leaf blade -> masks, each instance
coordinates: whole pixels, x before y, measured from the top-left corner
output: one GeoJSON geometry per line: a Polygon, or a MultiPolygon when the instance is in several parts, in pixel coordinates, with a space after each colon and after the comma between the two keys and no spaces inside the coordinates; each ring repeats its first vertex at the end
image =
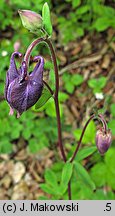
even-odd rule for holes
{"type": "Polygon", "coordinates": [[[74,163],[75,167],[76,170],[78,175],[83,182],[94,191],[96,188],[96,187],[90,176],[86,170],[80,163],[75,161],[74,163]]]}
{"type": "Polygon", "coordinates": [[[46,31],[49,36],[53,35],[52,34],[52,26],[51,22],[50,13],[49,7],[47,3],[47,1],[43,6],[42,13],[43,23],[43,27],[45,31],[46,31]]]}
{"type": "Polygon", "coordinates": [[[60,190],[61,194],[64,194],[66,192],[68,184],[71,178],[73,170],[73,164],[69,162],[66,162],[64,165],[62,172],[61,180],[60,185],[60,190]]]}
{"type": "Polygon", "coordinates": [[[94,153],[97,149],[97,147],[95,146],[91,146],[93,147],[87,147],[80,150],[78,152],[76,156],[75,160],[79,162],[80,161],[94,153]]]}
{"type": "Polygon", "coordinates": [[[56,187],[58,186],[57,179],[55,174],[52,170],[48,169],[47,169],[45,173],[45,179],[47,183],[51,186],[56,187]]]}

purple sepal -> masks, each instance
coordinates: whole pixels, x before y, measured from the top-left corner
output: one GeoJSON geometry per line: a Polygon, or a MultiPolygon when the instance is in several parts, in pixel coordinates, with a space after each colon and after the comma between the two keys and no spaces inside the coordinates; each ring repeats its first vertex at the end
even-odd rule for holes
{"type": "Polygon", "coordinates": [[[20,57],[22,56],[21,53],[16,52],[14,53],[13,53],[11,57],[9,70],[8,70],[6,78],[5,95],[5,97],[9,104],[12,112],[9,113],[12,114],[14,109],[17,111],[19,117],[24,111],[28,109],[35,104],[40,97],[42,93],[43,85],[43,77],[44,61],[42,57],[40,56],[36,56],[34,59],[35,62],[39,60],[36,65],[32,73],[30,75],[27,71],[27,66],[25,61],[23,61],[20,68],[18,70],[17,68],[14,59],[15,55],[17,55],[20,57]]]}

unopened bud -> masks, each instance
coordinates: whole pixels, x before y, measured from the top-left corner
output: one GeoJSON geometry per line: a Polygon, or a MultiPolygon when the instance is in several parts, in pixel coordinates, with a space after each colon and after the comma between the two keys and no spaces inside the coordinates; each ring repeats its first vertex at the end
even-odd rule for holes
{"type": "Polygon", "coordinates": [[[103,154],[107,151],[111,144],[112,138],[110,130],[105,131],[102,129],[101,129],[97,131],[96,136],[96,144],[98,149],[101,155],[102,154],[103,154]]]}
{"type": "Polygon", "coordinates": [[[28,10],[18,10],[20,16],[22,21],[23,26],[32,32],[37,32],[37,30],[41,29],[43,25],[42,19],[41,15],[38,14],[32,11],[28,10]]]}

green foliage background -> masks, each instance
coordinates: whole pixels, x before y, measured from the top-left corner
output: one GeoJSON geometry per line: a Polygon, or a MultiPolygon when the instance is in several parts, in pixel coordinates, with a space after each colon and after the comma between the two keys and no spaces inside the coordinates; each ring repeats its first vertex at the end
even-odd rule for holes
{"type": "MultiPolygon", "coordinates": [[[[0,3],[0,153],[11,153],[15,148],[15,144],[19,144],[23,141],[27,143],[28,152],[36,153],[44,147],[46,146],[55,150],[57,138],[57,133],[54,102],[51,98],[46,105],[37,113],[34,108],[24,113],[18,121],[15,116],[10,117],[8,116],[9,108],[7,103],[3,100],[5,76],[9,65],[10,56],[14,49],[13,47],[16,40],[21,42],[20,52],[24,53],[29,43],[36,37],[23,28],[18,13],[18,9],[29,9],[41,13],[42,7],[46,1],[42,0],[35,1],[31,0],[8,0],[10,1],[1,0],[0,3]]],[[[115,8],[109,5],[109,1],[99,0],[70,0],[60,1],[62,0],[53,1],[49,0],[48,3],[52,12],[52,16],[54,21],[53,26],[58,32],[59,43],[66,44],[76,39],[79,39],[86,34],[96,33],[105,31],[110,27],[115,29],[115,8]],[[68,12],[68,6],[70,9],[68,12]]],[[[72,183],[73,199],[115,199],[114,189],[115,191],[115,147],[113,142],[111,148],[104,157],[101,157],[97,150],[89,160],[88,167],[86,164],[86,169],[87,169],[90,177],[96,186],[97,189],[95,193],[92,190],[82,178],[74,172],[72,183]],[[104,192],[107,187],[106,193],[104,192]]],[[[74,86],[78,86],[83,83],[83,79],[82,75],[72,75],[68,74],[63,74],[62,78],[64,82],[64,87],[66,92],[60,92],[59,98],[60,102],[61,116],[63,124],[63,131],[71,131],[71,126],[65,125],[64,120],[63,105],[74,90],[74,86]]],[[[50,186],[52,181],[52,178],[57,179],[56,184],[61,181],[61,174],[64,163],[56,161],[50,170],[45,170],[45,186],[41,184],[41,188],[47,193],[52,195],[52,199],[56,199],[56,195],[52,191],[50,186]],[[51,175],[47,175],[49,171],[51,175]]],[[[92,122],[87,129],[83,142],[84,146],[95,146],[95,139],[96,127],[94,123],[92,122]]],[[[103,88],[106,84],[106,78],[100,77],[100,86],[97,86],[97,80],[93,79],[88,81],[89,88],[92,88],[94,93],[97,91],[102,92],[103,88]]],[[[115,119],[114,121],[115,113],[115,105],[111,102],[107,110],[111,113],[111,119],[109,123],[113,135],[115,135],[115,119]]],[[[78,140],[82,130],[79,128],[72,132],[76,141],[78,140]]],[[[46,62],[45,68],[52,71],[52,66],[50,62],[46,62]]],[[[71,155],[75,147],[67,143],[67,146],[70,150],[71,155]]],[[[43,54],[48,52],[40,47],[39,49],[43,54]]],[[[64,193],[62,198],[67,199],[67,193],[64,193]]],[[[38,47],[34,52],[34,54],[38,53],[38,47]]],[[[115,5],[115,0],[112,1],[113,6],[115,5]]],[[[57,196],[59,196],[59,191],[58,189],[57,196]]],[[[83,164],[81,160],[79,164],[83,164]]]]}

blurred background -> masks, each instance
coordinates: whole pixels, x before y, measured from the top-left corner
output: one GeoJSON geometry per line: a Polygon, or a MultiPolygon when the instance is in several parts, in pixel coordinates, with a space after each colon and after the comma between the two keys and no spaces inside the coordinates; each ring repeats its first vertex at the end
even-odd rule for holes
{"type": "MultiPolygon", "coordinates": [[[[89,186],[76,175],[72,182],[73,199],[115,199],[115,144],[114,140],[115,132],[115,87],[114,83],[115,67],[115,0],[56,0],[58,1],[49,0],[48,3],[51,10],[51,17],[54,29],[52,38],[56,51],[58,62],[60,78],[60,89],[59,98],[61,113],[63,136],[63,141],[68,157],[71,155],[75,148],[83,127],[86,121],[91,114],[98,111],[104,115],[112,132],[113,140],[112,145],[104,157],[100,156],[98,151],[81,162],[87,170],[97,189],[94,193],[89,186]]],[[[44,196],[52,198],[48,191],[40,187],[41,183],[45,182],[44,175],[47,168],[53,170],[56,174],[56,178],[60,180],[60,174],[63,166],[57,150],[57,133],[55,107],[51,98],[42,109],[35,111],[34,107],[27,111],[18,120],[15,116],[8,116],[9,108],[7,103],[4,99],[4,86],[6,73],[8,69],[10,57],[13,51],[18,47],[19,51],[24,54],[28,46],[36,37],[22,26],[20,18],[18,14],[18,9],[26,9],[41,13],[42,7],[46,1],[42,0],[1,0],[0,3],[0,199],[39,199],[44,196]]],[[[33,51],[33,56],[39,53],[45,57],[45,80],[49,76],[53,88],[54,78],[53,67],[50,58],[49,52],[45,46],[41,45],[33,51]]],[[[86,131],[82,144],[82,148],[95,146],[95,135],[96,131],[101,125],[97,122],[91,122],[86,131]]],[[[63,199],[68,198],[65,193],[63,199]]]]}

